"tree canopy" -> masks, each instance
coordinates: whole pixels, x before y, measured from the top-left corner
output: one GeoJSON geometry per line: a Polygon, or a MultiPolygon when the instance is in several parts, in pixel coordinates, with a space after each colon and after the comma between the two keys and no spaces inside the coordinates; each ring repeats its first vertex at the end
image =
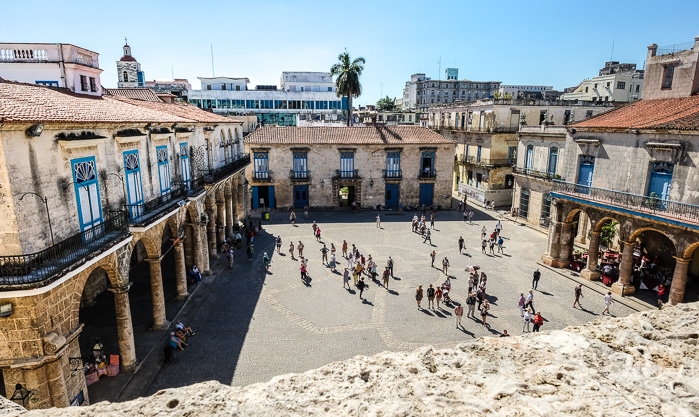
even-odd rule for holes
{"type": "Polygon", "coordinates": [[[390,111],[395,109],[395,100],[388,97],[387,95],[386,97],[379,99],[376,104],[377,109],[381,111],[390,111]]]}
{"type": "Polygon", "coordinates": [[[346,51],[338,56],[338,62],[333,65],[330,70],[331,75],[336,77],[336,93],[338,97],[347,97],[348,113],[348,126],[350,126],[352,121],[352,98],[361,96],[361,86],[359,78],[364,68],[365,59],[361,57],[351,60],[349,53],[346,51]]]}

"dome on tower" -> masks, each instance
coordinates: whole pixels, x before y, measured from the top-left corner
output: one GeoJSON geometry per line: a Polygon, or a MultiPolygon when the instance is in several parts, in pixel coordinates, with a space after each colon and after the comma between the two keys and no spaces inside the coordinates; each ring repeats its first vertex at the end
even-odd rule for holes
{"type": "Polygon", "coordinates": [[[124,54],[121,58],[120,61],[125,62],[137,62],[135,58],[131,55],[131,48],[128,44],[125,38],[125,44],[123,48],[124,54]]]}

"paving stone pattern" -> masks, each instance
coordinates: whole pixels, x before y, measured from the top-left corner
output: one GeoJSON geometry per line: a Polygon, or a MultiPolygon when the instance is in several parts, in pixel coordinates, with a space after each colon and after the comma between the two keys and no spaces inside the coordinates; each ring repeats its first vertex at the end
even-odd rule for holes
{"type": "MultiPolygon", "coordinates": [[[[572,309],[573,293],[576,282],[537,264],[546,244],[546,236],[530,228],[503,221],[504,255],[487,255],[480,252],[480,230],[484,224],[492,232],[497,221],[495,211],[477,212],[473,224],[464,224],[462,214],[452,211],[438,211],[431,246],[410,230],[413,212],[381,212],[381,230],[375,226],[376,212],[369,211],[356,214],[345,212],[311,212],[308,221],[299,213],[296,227],[289,225],[287,213],[272,213],[270,221],[263,223],[263,233],[255,239],[254,262],[248,262],[243,250],[237,250],[234,270],[225,269],[222,260],[213,267],[216,273],[214,285],[191,324],[197,332],[186,351],[176,353],[175,362],[162,368],[146,393],[150,394],[162,388],[186,385],[212,379],[228,384],[241,385],[264,381],[281,374],[301,372],[358,355],[371,355],[386,350],[410,350],[428,344],[441,348],[473,340],[481,336],[498,335],[506,328],[512,335],[521,335],[522,323],[517,307],[518,293],[530,290],[532,273],[538,267],[543,272],[533,303],[546,320],[542,330],[559,329],[597,319],[603,308],[601,289],[584,288],[582,303],[586,310],[572,309]],[[488,275],[487,291],[491,306],[487,328],[472,319],[463,318],[464,329],[456,329],[453,306],[438,311],[418,310],[415,299],[416,286],[440,285],[446,279],[441,270],[441,258],[449,258],[453,300],[463,303],[466,297],[468,273],[463,270],[469,264],[479,265],[488,275]],[[390,282],[389,291],[366,278],[370,288],[364,292],[365,300],[360,300],[358,291],[343,289],[340,271],[348,263],[341,256],[342,239],[355,244],[365,256],[372,255],[382,269],[389,255],[393,257],[395,277],[390,282]],[[312,220],[322,228],[322,242],[335,244],[341,265],[335,274],[321,262],[321,245],[312,235],[312,220]],[[308,285],[300,280],[299,261],[292,260],[288,253],[289,240],[304,243],[311,279],[308,285]],[[265,274],[261,255],[266,251],[272,259],[270,271],[265,274]],[[273,251],[273,238],[282,235],[282,255],[273,251]],[[466,241],[467,252],[459,256],[458,241],[460,234],[466,241]],[[435,268],[431,267],[429,253],[434,249],[437,253],[435,268]]],[[[635,303],[613,303],[611,310],[614,315],[627,315],[639,309],[635,303]]],[[[421,306],[427,307],[426,297],[421,306]]]]}

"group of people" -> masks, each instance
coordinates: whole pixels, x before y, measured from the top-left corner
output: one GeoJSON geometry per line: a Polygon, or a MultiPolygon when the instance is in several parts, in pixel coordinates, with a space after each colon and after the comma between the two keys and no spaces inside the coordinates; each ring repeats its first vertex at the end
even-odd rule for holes
{"type": "Polygon", "coordinates": [[[172,349],[177,350],[184,350],[188,346],[187,339],[191,336],[196,335],[193,331],[190,326],[185,326],[181,321],[177,321],[175,327],[175,331],[170,333],[170,337],[169,344],[172,349]]]}
{"type": "Polygon", "coordinates": [[[497,244],[497,253],[503,253],[503,248],[504,240],[501,235],[502,225],[500,221],[498,221],[492,233],[491,231],[489,238],[487,238],[487,229],[485,225],[481,228],[481,239],[482,253],[486,253],[486,247],[490,247],[490,254],[495,255],[495,247],[497,244]]]}

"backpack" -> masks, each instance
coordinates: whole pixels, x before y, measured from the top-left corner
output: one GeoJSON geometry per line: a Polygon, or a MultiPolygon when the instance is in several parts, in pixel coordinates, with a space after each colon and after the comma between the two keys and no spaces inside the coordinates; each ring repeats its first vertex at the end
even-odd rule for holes
{"type": "Polygon", "coordinates": [[[429,288],[428,287],[427,292],[428,297],[433,297],[435,296],[435,292],[434,288],[429,288]]]}

